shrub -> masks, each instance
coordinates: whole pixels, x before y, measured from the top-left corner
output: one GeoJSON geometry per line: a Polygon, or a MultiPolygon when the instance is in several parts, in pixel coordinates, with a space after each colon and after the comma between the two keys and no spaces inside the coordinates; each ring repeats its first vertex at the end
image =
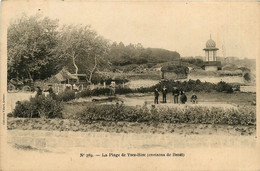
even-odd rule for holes
{"type": "Polygon", "coordinates": [[[94,89],[91,91],[91,95],[95,96],[104,95],[108,95],[110,93],[110,89],[108,88],[96,88],[98,89],[94,89]]]}
{"type": "Polygon", "coordinates": [[[82,97],[95,96],[104,95],[108,95],[110,92],[110,88],[95,88],[97,89],[89,90],[91,89],[86,89],[82,91],[79,93],[78,93],[77,97],[82,97]]]}
{"type": "Polygon", "coordinates": [[[86,89],[80,92],[76,95],[77,98],[82,97],[87,97],[92,95],[92,93],[90,89],[86,89]]]}
{"type": "Polygon", "coordinates": [[[214,124],[218,124],[241,125],[256,125],[256,113],[255,108],[240,107],[237,109],[231,108],[224,109],[226,108],[215,107],[189,106],[182,108],[175,107],[171,108],[165,108],[161,107],[150,108],[146,106],[140,107],[133,107],[121,105],[95,105],[91,104],[82,112],[76,114],[76,118],[82,123],[89,123],[100,120],[107,121],[117,121],[140,122],[152,122],[175,123],[179,123],[214,124]]]}
{"type": "Polygon", "coordinates": [[[141,87],[134,90],[134,92],[139,93],[144,93],[153,92],[155,90],[156,86],[151,86],[153,87],[141,87]]]}
{"type": "Polygon", "coordinates": [[[249,73],[245,73],[244,76],[243,76],[246,81],[250,81],[251,79],[250,74],[249,73]]]}
{"type": "Polygon", "coordinates": [[[40,118],[38,117],[45,118],[59,118],[63,115],[61,115],[62,107],[61,103],[55,100],[54,100],[48,96],[49,97],[41,96],[37,96],[39,97],[32,98],[31,97],[29,101],[21,101],[23,102],[18,101],[16,104],[16,106],[12,114],[14,117],[31,118],[40,118]]]}
{"type": "Polygon", "coordinates": [[[71,90],[65,90],[65,91],[60,93],[56,96],[56,100],[59,101],[65,101],[65,102],[75,99],[75,91],[71,90]]]}
{"type": "Polygon", "coordinates": [[[233,93],[233,91],[232,86],[223,81],[220,81],[216,86],[216,91],[221,92],[233,93]]]}
{"type": "Polygon", "coordinates": [[[115,89],[115,93],[118,94],[125,94],[131,93],[135,92],[131,89],[129,88],[119,87],[115,89]]]}

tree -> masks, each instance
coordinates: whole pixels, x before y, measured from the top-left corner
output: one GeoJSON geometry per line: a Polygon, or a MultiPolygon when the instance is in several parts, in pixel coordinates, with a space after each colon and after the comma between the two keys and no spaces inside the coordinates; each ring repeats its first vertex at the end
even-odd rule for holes
{"type": "Polygon", "coordinates": [[[91,82],[93,74],[97,71],[98,67],[105,64],[106,56],[109,46],[109,42],[102,37],[97,35],[97,33],[93,30],[92,30],[90,26],[75,26],[72,25],[68,26],[64,26],[61,30],[59,37],[59,43],[57,49],[57,55],[60,61],[60,64],[67,67],[71,71],[72,71],[76,74],[83,73],[87,73],[88,77],[88,81],[91,82]]]}
{"type": "Polygon", "coordinates": [[[57,36],[58,20],[52,20],[46,17],[42,18],[41,16],[37,15],[29,17],[25,15],[21,16],[23,17],[13,20],[8,28],[7,39],[7,45],[8,67],[8,80],[14,77],[19,78],[29,78],[34,80],[37,79],[44,79],[48,77],[53,74],[56,70],[56,64],[55,53],[54,51],[57,44],[57,36]]]}

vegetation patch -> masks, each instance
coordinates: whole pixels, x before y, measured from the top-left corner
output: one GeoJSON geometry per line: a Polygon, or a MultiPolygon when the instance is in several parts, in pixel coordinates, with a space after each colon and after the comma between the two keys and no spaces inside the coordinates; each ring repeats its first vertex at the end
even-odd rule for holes
{"type": "Polygon", "coordinates": [[[256,113],[255,108],[251,107],[227,108],[215,107],[211,107],[193,106],[195,107],[187,106],[184,108],[172,107],[174,108],[156,107],[152,107],[150,108],[146,106],[140,107],[133,107],[121,105],[94,105],[92,104],[88,106],[87,105],[85,111],[81,112],[76,115],[74,119],[78,119],[80,122],[85,124],[90,123],[97,121],[112,121],[119,122],[117,121],[138,122],[150,122],[173,123],[182,123],[205,124],[217,124],[240,125],[256,125],[256,113]]]}
{"type": "Polygon", "coordinates": [[[12,111],[12,116],[16,117],[27,118],[61,118],[62,114],[62,104],[58,101],[53,99],[49,96],[45,97],[46,96],[37,96],[39,97],[32,98],[31,97],[29,101],[17,101],[16,106],[13,112],[12,111]]]}

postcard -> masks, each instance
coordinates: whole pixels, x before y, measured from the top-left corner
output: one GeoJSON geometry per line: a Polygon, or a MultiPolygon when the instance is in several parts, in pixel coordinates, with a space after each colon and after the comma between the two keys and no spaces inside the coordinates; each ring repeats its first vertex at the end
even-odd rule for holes
{"type": "Polygon", "coordinates": [[[0,162],[1,170],[141,170],[260,170],[259,135],[259,72],[260,38],[259,1],[117,1],[57,0],[3,0],[1,4],[1,96],[0,100],[1,108],[1,153],[0,162]]]}

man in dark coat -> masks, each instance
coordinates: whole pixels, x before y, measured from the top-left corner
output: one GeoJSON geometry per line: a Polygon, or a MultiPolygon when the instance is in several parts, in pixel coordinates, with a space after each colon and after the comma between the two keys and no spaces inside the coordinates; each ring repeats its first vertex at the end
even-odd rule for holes
{"type": "Polygon", "coordinates": [[[167,90],[168,89],[164,86],[162,90],[163,98],[163,103],[167,103],[166,100],[167,90]]]}
{"type": "Polygon", "coordinates": [[[172,91],[174,98],[174,103],[177,104],[178,102],[179,92],[178,88],[174,87],[173,88],[173,93],[172,91]]]}
{"type": "Polygon", "coordinates": [[[156,88],[154,92],[155,100],[154,98],[154,103],[157,104],[158,104],[158,102],[159,92],[157,88],[156,88]]]}
{"type": "Polygon", "coordinates": [[[182,104],[185,104],[187,101],[187,97],[184,92],[185,91],[181,91],[181,93],[180,100],[182,104]]]}

